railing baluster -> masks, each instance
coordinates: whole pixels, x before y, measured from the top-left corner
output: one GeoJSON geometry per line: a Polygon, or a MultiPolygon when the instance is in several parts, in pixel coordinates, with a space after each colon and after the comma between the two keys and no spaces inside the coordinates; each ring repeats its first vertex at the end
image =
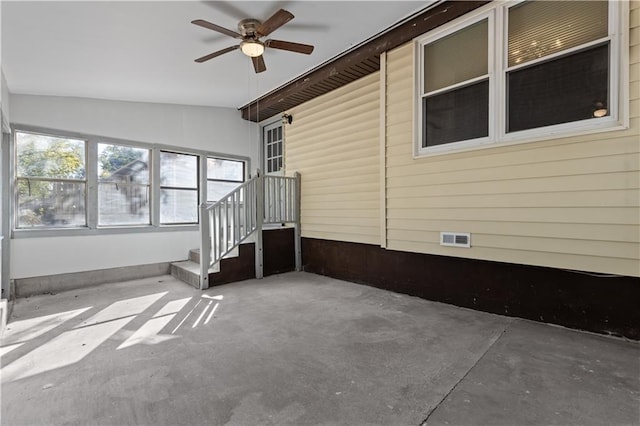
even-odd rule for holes
{"type": "Polygon", "coordinates": [[[234,192],[234,201],[233,205],[234,217],[234,225],[233,229],[234,241],[233,245],[239,244],[240,236],[239,232],[240,230],[240,207],[241,209],[240,202],[239,192],[234,192]]]}
{"type": "MultiPolygon", "coordinates": [[[[203,242],[208,241],[209,249],[209,260],[205,251],[201,253],[203,265],[209,262],[209,267],[218,262],[233,249],[257,230],[261,229],[263,223],[296,223],[297,236],[299,233],[299,204],[300,200],[299,175],[295,178],[280,176],[262,176],[258,175],[211,205],[202,207],[203,230],[208,230],[209,235],[200,237],[203,242]]],[[[257,269],[257,276],[261,275],[257,269]]],[[[299,262],[297,258],[297,269],[299,262]]]]}
{"type": "Polygon", "coordinates": [[[291,193],[292,195],[293,182],[290,178],[287,181],[287,190],[286,194],[287,206],[287,222],[291,222],[292,220],[292,198],[291,193]]]}
{"type": "Polygon", "coordinates": [[[280,180],[278,181],[276,186],[277,190],[277,216],[276,221],[278,222],[282,222],[283,220],[282,204],[283,198],[283,193],[282,195],[283,187],[283,183],[286,181],[280,180]]]}
{"type": "Polygon", "coordinates": [[[211,217],[213,222],[211,239],[212,245],[212,250],[213,254],[212,259],[217,258],[218,254],[218,249],[217,238],[219,230],[218,225],[217,217],[216,213],[217,209],[214,205],[214,208],[210,209],[209,214],[211,217]]]}
{"type": "Polygon", "coordinates": [[[270,223],[270,202],[271,198],[270,189],[270,176],[266,175],[265,174],[263,183],[264,191],[264,199],[263,197],[264,205],[264,219],[265,223],[270,223]]]}
{"type": "Polygon", "coordinates": [[[222,210],[223,204],[219,204],[218,207],[218,213],[217,211],[218,217],[218,228],[219,232],[218,239],[218,255],[215,259],[220,259],[222,255],[223,251],[223,247],[224,229],[224,224],[222,214],[222,210]]]}

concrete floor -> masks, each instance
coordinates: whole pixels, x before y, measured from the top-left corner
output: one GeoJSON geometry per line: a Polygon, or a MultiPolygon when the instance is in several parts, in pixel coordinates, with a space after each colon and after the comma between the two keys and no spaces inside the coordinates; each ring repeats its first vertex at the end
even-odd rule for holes
{"type": "Polygon", "coordinates": [[[18,300],[2,342],[1,424],[144,425],[305,425],[423,425],[461,424],[522,425],[619,425],[640,424],[640,344],[454,307],[307,273],[294,273],[220,286],[201,292],[166,276],[18,300]]]}

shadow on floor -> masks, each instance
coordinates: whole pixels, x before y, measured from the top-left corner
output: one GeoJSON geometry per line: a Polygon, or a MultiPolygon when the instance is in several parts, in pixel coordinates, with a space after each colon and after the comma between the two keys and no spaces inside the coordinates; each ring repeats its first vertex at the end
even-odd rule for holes
{"type": "Polygon", "coordinates": [[[262,279],[224,285],[200,292],[167,276],[108,285],[18,300],[2,341],[2,418],[4,424],[252,424],[350,424],[416,425],[425,424],[640,424],[640,344],[450,306],[308,273],[291,273],[262,279]]]}

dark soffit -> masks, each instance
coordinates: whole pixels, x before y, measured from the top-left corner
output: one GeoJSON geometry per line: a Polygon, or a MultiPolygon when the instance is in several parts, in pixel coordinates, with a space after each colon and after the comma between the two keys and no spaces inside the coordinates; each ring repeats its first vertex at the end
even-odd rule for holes
{"type": "Polygon", "coordinates": [[[400,46],[425,33],[473,10],[490,1],[453,1],[439,3],[390,30],[366,42],[344,55],[330,61],[304,74],[275,90],[240,108],[243,119],[258,122],[264,120],[377,71],[380,69],[380,54],[400,46]]]}

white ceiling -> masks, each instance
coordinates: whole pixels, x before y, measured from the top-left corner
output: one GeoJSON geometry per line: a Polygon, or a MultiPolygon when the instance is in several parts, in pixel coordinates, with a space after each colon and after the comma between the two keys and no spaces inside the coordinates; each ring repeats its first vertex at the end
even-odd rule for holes
{"type": "Polygon", "coordinates": [[[11,93],[82,97],[149,102],[230,107],[239,107],[349,49],[427,6],[430,1],[112,1],[2,1],[2,67],[11,93]],[[236,39],[190,24],[193,19],[203,19],[236,31],[238,20],[249,17],[264,20],[282,7],[295,15],[293,20],[271,34],[270,38],[316,45],[310,56],[267,48],[264,57],[268,71],[256,75],[249,59],[236,50],[202,64],[195,63],[194,59],[237,43],[236,39]]]}

